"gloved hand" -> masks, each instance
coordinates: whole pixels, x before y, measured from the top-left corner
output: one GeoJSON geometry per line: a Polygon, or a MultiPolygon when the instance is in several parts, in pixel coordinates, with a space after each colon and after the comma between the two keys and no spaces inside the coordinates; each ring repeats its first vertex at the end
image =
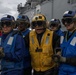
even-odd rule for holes
{"type": "Polygon", "coordinates": [[[0,59],[4,57],[5,55],[3,51],[3,47],[0,47],[0,59]]]}
{"type": "Polygon", "coordinates": [[[52,56],[54,57],[52,57],[54,62],[59,63],[60,62],[61,50],[58,48],[55,49],[55,54],[52,56]]]}
{"type": "Polygon", "coordinates": [[[0,47],[0,53],[4,52],[3,51],[3,47],[0,47]]]}
{"type": "Polygon", "coordinates": [[[60,56],[60,62],[65,63],[66,61],[66,57],[64,57],[60,56]]]}
{"type": "Polygon", "coordinates": [[[59,55],[53,55],[53,58],[54,62],[59,63],[60,62],[65,63],[66,62],[66,58],[59,55]]]}
{"type": "Polygon", "coordinates": [[[60,62],[60,56],[58,55],[53,55],[53,58],[52,56],[53,61],[57,63],[60,62]]]}

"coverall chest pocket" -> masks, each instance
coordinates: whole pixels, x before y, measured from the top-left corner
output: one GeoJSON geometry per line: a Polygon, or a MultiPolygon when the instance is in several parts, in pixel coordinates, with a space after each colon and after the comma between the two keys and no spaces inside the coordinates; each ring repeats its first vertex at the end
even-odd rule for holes
{"type": "Polygon", "coordinates": [[[8,45],[4,47],[4,52],[7,53],[11,52],[11,45],[8,45]]]}

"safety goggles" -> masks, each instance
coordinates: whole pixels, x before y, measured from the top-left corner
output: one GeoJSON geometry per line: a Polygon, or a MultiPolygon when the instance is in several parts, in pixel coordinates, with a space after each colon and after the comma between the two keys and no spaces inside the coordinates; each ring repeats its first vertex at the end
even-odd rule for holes
{"type": "Polygon", "coordinates": [[[19,22],[16,22],[17,26],[22,25],[27,25],[29,23],[25,22],[21,22],[23,21],[19,22]]]}
{"type": "Polygon", "coordinates": [[[62,22],[65,26],[65,23],[69,24],[73,23],[73,18],[64,18],[63,17],[62,22]]]}
{"type": "Polygon", "coordinates": [[[2,23],[1,21],[1,25],[3,28],[5,24],[7,27],[8,27],[12,25],[12,22],[8,21],[3,21],[2,23]]]}
{"type": "Polygon", "coordinates": [[[36,22],[32,22],[32,25],[33,27],[45,25],[47,23],[44,21],[34,21],[36,22]]]}
{"type": "Polygon", "coordinates": [[[50,26],[51,27],[57,27],[59,25],[55,23],[51,23],[50,26]]]}

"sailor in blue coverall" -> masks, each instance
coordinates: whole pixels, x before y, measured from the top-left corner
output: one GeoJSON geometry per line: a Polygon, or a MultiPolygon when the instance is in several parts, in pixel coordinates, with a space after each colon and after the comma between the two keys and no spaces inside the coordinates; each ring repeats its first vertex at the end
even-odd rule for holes
{"type": "Polygon", "coordinates": [[[1,68],[2,72],[1,75],[23,75],[23,55],[25,47],[24,41],[22,37],[19,33],[15,33],[13,30],[14,21],[15,21],[13,16],[9,15],[6,15],[6,17],[2,17],[1,20],[1,24],[3,32],[3,34],[1,38],[0,36],[1,40],[1,43],[2,47],[0,48],[0,52],[1,64],[1,68]]]}
{"type": "Polygon", "coordinates": [[[61,45],[61,49],[62,49],[60,54],[58,51],[57,56],[58,54],[57,58],[58,56],[58,62],[60,62],[59,73],[59,75],[76,75],[76,15],[75,11],[65,11],[65,13],[63,15],[62,22],[66,28],[68,30],[63,34],[65,35],[61,36],[61,42],[60,40],[61,45]]]}
{"type": "Polygon", "coordinates": [[[51,19],[50,23],[49,24],[49,29],[56,32],[60,37],[63,33],[63,31],[61,29],[61,24],[59,19],[51,19]]]}
{"type": "MultiPolygon", "coordinates": [[[[30,30],[29,29],[30,25],[30,21],[27,15],[20,15],[17,17],[17,21],[16,19],[17,23],[18,29],[21,33],[23,37],[24,39],[26,35],[27,36],[29,34],[30,30]]],[[[29,50],[28,42],[25,41],[25,46],[26,44],[25,49],[25,54],[24,52],[25,56],[24,54],[24,60],[23,65],[24,63],[24,69],[23,67],[24,71],[24,75],[31,75],[32,74],[31,71],[32,73],[31,63],[31,59],[30,55],[29,50]]],[[[27,41],[29,38],[26,38],[27,41]]]]}

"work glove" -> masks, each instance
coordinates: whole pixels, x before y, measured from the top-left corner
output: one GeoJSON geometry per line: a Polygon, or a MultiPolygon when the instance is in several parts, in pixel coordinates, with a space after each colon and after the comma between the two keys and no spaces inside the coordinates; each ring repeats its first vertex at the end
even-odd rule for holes
{"type": "Polygon", "coordinates": [[[61,52],[61,48],[56,48],[55,50],[55,54],[52,56],[54,57],[52,57],[54,62],[59,63],[60,61],[61,52]]]}
{"type": "Polygon", "coordinates": [[[5,55],[3,49],[3,47],[0,47],[0,59],[4,57],[5,55]]]}
{"type": "Polygon", "coordinates": [[[53,61],[57,63],[62,62],[60,63],[65,63],[66,61],[66,57],[63,57],[59,55],[53,55],[53,61]]]}
{"type": "Polygon", "coordinates": [[[53,55],[52,59],[53,59],[54,62],[59,63],[60,61],[60,56],[58,55],[53,55]]]}
{"type": "Polygon", "coordinates": [[[66,57],[64,57],[60,56],[60,62],[65,63],[66,61],[66,57]]]}

